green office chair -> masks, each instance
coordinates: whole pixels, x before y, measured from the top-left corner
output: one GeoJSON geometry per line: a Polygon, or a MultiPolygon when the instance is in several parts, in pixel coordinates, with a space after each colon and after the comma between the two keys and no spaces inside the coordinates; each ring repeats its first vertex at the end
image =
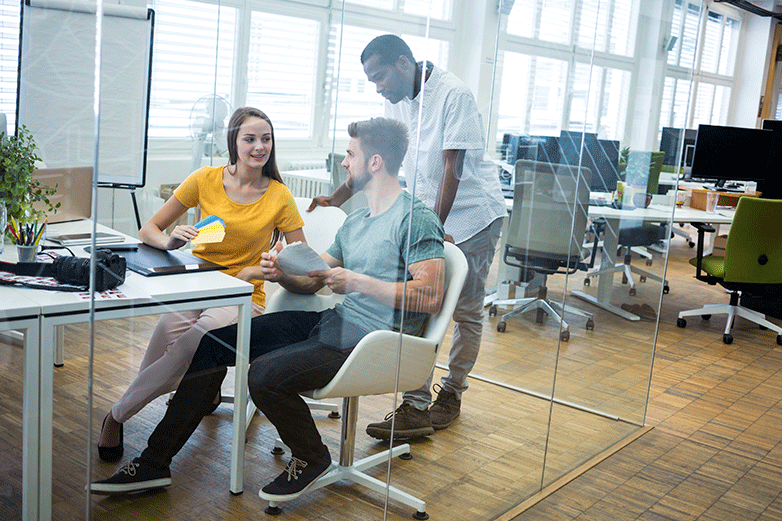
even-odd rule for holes
{"type": "Polygon", "coordinates": [[[782,328],[766,320],[764,314],[749,309],[740,305],[739,297],[758,297],[779,295],[782,290],[782,201],[777,200],[742,197],[739,201],[727,242],[724,257],[712,255],[703,256],[703,239],[706,232],[714,232],[714,228],[707,225],[697,225],[698,230],[697,257],[689,260],[696,268],[696,278],[711,285],[720,284],[730,292],[730,304],[706,305],[699,309],[679,312],[677,326],[686,327],[685,317],[698,315],[707,320],[714,314],[728,314],[727,322],[723,336],[723,343],[731,345],[733,338],[730,333],[735,317],[739,316],[777,332],[776,343],[782,346],[782,328]]]}

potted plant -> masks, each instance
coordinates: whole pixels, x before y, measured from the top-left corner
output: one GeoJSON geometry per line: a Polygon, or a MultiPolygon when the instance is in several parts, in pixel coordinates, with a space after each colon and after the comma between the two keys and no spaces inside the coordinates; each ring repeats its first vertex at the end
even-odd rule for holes
{"type": "Polygon", "coordinates": [[[33,171],[35,167],[35,162],[40,160],[36,153],[37,148],[34,142],[33,137],[26,127],[21,126],[16,136],[10,136],[5,132],[0,133],[0,199],[5,203],[8,220],[13,219],[20,223],[32,223],[45,220],[49,213],[56,213],[61,203],[53,204],[49,201],[49,197],[56,193],[57,185],[52,188],[33,178],[33,171]]]}

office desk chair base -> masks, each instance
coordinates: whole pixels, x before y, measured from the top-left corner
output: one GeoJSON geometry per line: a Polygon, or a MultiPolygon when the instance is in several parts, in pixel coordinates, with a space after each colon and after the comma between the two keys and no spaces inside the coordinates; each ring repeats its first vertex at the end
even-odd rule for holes
{"type": "MultiPolygon", "coordinates": [[[[424,520],[428,519],[425,502],[392,486],[388,486],[383,482],[365,473],[366,469],[388,462],[389,458],[412,459],[409,444],[403,444],[356,461],[353,460],[353,449],[355,445],[356,423],[358,404],[358,397],[348,397],[343,400],[344,417],[343,421],[340,448],[340,461],[333,461],[333,468],[327,473],[313,482],[307,491],[313,491],[339,481],[348,481],[362,485],[384,496],[387,490],[389,498],[410,506],[417,511],[413,515],[414,519],[424,520]]],[[[278,438],[275,442],[274,454],[281,454],[290,449],[278,438]]],[[[270,501],[267,513],[275,515],[281,512],[277,502],[270,501]]]]}
{"type": "Polygon", "coordinates": [[[563,305],[557,302],[538,297],[532,297],[524,299],[498,300],[494,304],[490,310],[490,315],[497,315],[496,306],[501,305],[512,305],[519,306],[508,312],[503,315],[497,325],[497,332],[505,332],[507,319],[508,319],[534,309],[537,310],[536,322],[543,323],[544,314],[547,314],[556,320],[561,322],[561,327],[560,338],[563,342],[567,342],[570,336],[569,325],[563,320],[562,315],[566,312],[578,316],[587,318],[586,326],[586,330],[594,330],[594,322],[592,314],[568,305],[563,305]]]}
{"type": "Polygon", "coordinates": [[[622,272],[622,283],[630,285],[629,296],[635,296],[637,293],[633,273],[639,276],[639,280],[642,284],[648,280],[652,280],[664,283],[663,292],[665,294],[669,293],[669,286],[668,281],[645,270],[643,270],[627,262],[619,263],[612,267],[602,268],[590,273],[585,277],[584,286],[590,286],[592,278],[604,274],[618,272],[622,272]]]}
{"type": "Polygon", "coordinates": [[[777,333],[776,342],[778,345],[782,345],[782,328],[772,323],[765,319],[765,315],[759,312],[742,307],[738,305],[728,304],[716,304],[712,305],[707,305],[698,309],[680,312],[677,319],[677,326],[684,329],[688,323],[684,317],[691,316],[696,316],[700,315],[704,320],[709,320],[713,314],[727,314],[726,325],[723,336],[723,343],[730,345],[733,341],[733,337],[731,331],[736,316],[741,317],[757,324],[762,328],[770,329],[777,333]]]}

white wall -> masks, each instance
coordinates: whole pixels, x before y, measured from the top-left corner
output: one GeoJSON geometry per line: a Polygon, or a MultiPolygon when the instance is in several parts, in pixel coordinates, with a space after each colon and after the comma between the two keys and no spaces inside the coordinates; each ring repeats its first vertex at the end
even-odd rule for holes
{"type": "MultiPolygon", "coordinates": [[[[737,65],[736,75],[737,79],[732,113],[728,121],[728,125],[744,127],[754,127],[759,126],[759,111],[761,98],[764,94],[769,61],[774,49],[772,49],[775,21],[771,18],[748,14],[744,19],[745,29],[739,50],[739,59],[737,65]]],[[[756,5],[769,9],[773,7],[770,3],[756,2],[756,5]]]]}

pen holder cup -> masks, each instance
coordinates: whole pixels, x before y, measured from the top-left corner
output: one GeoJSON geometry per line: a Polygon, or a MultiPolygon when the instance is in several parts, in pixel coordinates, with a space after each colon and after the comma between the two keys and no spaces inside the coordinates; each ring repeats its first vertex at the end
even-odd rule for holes
{"type": "Polygon", "coordinates": [[[37,245],[17,245],[18,261],[21,262],[35,262],[37,253],[38,247],[37,245]]]}

